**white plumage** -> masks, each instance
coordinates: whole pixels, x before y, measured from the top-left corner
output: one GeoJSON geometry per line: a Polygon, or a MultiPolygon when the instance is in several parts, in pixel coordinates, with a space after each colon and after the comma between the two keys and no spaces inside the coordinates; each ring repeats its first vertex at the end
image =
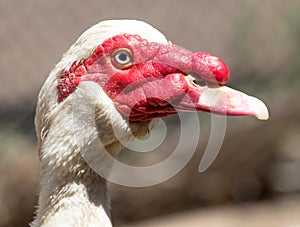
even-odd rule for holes
{"type": "Polygon", "coordinates": [[[106,153],[114,157],[119,153],[123,146],[129,143],[134,137],[141,138],[148,133],[156,122],[155,118],[177,113],[175,108],[177,104],[178,110],[201,111],[212,111],[220,114],[241,115],[252,115],[262,119],[267,119],[268,111],[264,104],[259,100],[229,88],[212,86],[200,87],[195,82],[195,77],[223,85],[229,78],[228,68],[222,60],[210,54],[201,52],[194,53],[170,43],[162,33],[144,22],[132,20],[111,20],[98,23],[83,33],[75,43],[63,56],[61,60],[52,71],[40,91],[36,111],[35,121],[40,161],[40,177],[39,200],[36,216],[31,226],[111,226],[109,198],[106,193],[106,182],[103,176],[107,176],[112,167],[113,161],[106,153]],[[134,40],[134,46],[121,46],[123,53],[130,55],[129,59],[136,57],[141,59],[135,65],[133,60],[131,70],[114,64],[113,52],[105,53],[104,64],[102,56],[92,66],[84,63],[95,51],[99,45],[108,40],[115,42],[112,38],[118,35],[128,38],[125,34],[139,36],[139,38],[128,37],[134,40]],[[74,64],[82,66],[86,70],[90,68],[99,70],[93,80],[83,79],[77,84],[71,84],[69,76],[64,82],[66,86],[59,87],[73,90],[59,100],[58,84],[63,72],[70,70],[74,64]],[[123,100],[117,100],[116,93],[121,86],[129,87],[128,96],[120,93],[123,100]],[[129,110],[133,110],[134,120],[127,120],[125,113],[129,110]],[[100,87],[102,77],[107,75],[107,79],[100,87]],[[97,168],[99,175],[86,162],[97,168]],[[209,100],[202,100],[204,96],[211,96],[209,100]],[[135,86],[129,88],[132,82],[135,86]],[[112,86],[106,87],[107,83],[112,86]]]}
{"type": "MultiPolygon", "coordinates": [[[[39,203],[36,217],[31,226],[87,226],[111,226],[109,218],[109,200],[106,194],[106,183],[104,179],[91,170],[81,156],[80,151],[89,148],[91,153],[95,150],[100,153],[99,148],[93,145],[98,143],[98,137],[105,137],[106,144],[103,144],[110,153],[117,154],[122,147],[115,137],[112,129],[121,131],[125,134],[123,144],[128,143],[131,139],[133,131],[139,131],[141,125],[143,130],[136,134],[142,136],[148,132],[147,122],[138,124],[127,122],[116,110],[112,101],[102,90],[100,86],[93,82],[81,82],[75,93],[71,94],[65,101],[59,104],[57,102],[57,78],[62,70],[68,70],[74,61],[79,61],[88,57],[101,42],[113,36],[124,33],[137,34],[146,39],[161,43],[167,43],[166,38],[160,32],[144,22],[132,20],[112,20],[98,23],[83,33],[71,48],[66,52],[61,60],[54,68],[40,91],[36,112],[35,123],[39,146],[40,164],[40,184],[39,203]],[[97,108],[98,122],[105,121],[105,126],[101,129],[96,129],[94,120],[95,112],[95,104],[97,108]],[[82,111],[74,112],[74,97],[76,97],[76,109],[82,111]]],[[[99,157],[99,163],[103,170],[109,170],[111,163],[99,157]]]]}

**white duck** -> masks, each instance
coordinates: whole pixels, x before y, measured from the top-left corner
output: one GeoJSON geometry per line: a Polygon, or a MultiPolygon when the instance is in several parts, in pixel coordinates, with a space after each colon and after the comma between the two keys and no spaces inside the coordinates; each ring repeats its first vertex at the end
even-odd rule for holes
{"type": "Polygon", "coordinates": [[[84,32],[65,54],[49,75],[40,92],[37,105],[35,121],[40,161],[40,182],[38,207],[36,217],[31,226],[111,226],[110,215],[110,204],[106,189],[106,181],[104,177],[112,167],[113,161],[107,158],[107,152],[114,157],[120,152],[124,144],[130,142],[133,137],[142,137],[147,134],[152,127],[154,119],[177,113],[177,111],[205,111],[230,115],[253,115],[260,119],[268,119],[268,113],[267,108],[260,100],[229,88],[222,85],[229,79],[229,72],[224,62],[218,58],[208,53],[194,53],[168,42],[164,35],[151,26],[144,22],[132,20],[111,20],[98,23],[84,32]],[[84,155],[95,158],[97,165],[101,166],[101,175],[97,174],[87,163],[84,155]],[[206,82],[205,86],[196,85],[198,80],[206,82]],[[100,138],[103,146],[98,147],[100,138]],[[121,136],[115,137],[116,133],[121,136]]]}

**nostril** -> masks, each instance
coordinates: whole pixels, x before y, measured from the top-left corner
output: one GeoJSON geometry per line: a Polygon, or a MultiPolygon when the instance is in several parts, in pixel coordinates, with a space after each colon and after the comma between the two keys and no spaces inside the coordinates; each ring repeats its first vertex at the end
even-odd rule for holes
{"type": "Polygon", "coordinates": [[[207,86],[207,83],[205,81],[201,80],[193,80],[193,83],[201,87],[207,86]]]}
{"type": "Polygon", "coordinates": [[[189,72],[188,75],[190,75],[192,79],[192,82],[197,85],[202,87],[207,86],[207,82],[201,79],[200,78],[200,77],[197,73],[193,72],[189,72]]]}

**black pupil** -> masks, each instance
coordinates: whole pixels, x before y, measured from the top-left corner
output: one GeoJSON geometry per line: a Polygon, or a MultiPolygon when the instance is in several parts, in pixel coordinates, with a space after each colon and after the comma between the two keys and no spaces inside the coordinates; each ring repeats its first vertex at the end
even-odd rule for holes
{"type": "Polygon", "coordinates": [[[129,58],[128,57],[127,53],[120,53],[119,56],[119,60],[124,62],[125,61],[129,58]]]}

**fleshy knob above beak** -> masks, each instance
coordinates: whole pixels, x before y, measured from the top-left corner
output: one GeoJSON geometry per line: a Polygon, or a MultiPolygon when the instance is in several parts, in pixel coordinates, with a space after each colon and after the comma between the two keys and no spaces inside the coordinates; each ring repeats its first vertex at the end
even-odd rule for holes
{"type": "Polygon", "coordinates": [[[196,52],[193,54],[199,58],[200,58],[206,62],[209,67],[210,70],[214,76],[215,79],[218,84],[222,86],[223,85],[228,81],[230,77],[230,73],[228,68],[224,61],[221,59],[209,53],[205,52],[196,52]]]}

